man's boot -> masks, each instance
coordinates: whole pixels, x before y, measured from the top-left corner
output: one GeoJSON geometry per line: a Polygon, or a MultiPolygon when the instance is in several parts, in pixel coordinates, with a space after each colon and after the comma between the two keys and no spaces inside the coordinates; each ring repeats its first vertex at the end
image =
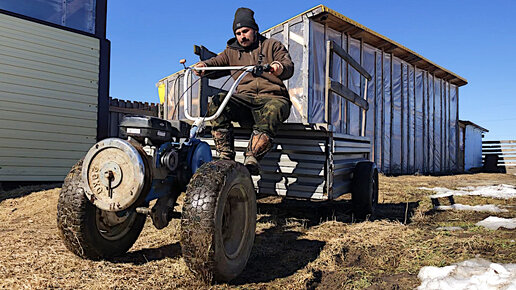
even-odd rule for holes
{"type": "Polygon", "coordinates": [[[231,160],[235,160],[234,137],[234,133],[232,128],[228,129],[224,129],[212,130],[212,134],[216,149],[219,155],[220,159],[231,160]]]}
{"type": "Polygon", "coordinates": [[[272,138],[265,133],[256,131],[254,131],[249,142],[245,155],[244,165],[246,166],[249,171],[251,175],[259,175],[260,169],[259,162],[264,156],[272,147],[272,138]]]}

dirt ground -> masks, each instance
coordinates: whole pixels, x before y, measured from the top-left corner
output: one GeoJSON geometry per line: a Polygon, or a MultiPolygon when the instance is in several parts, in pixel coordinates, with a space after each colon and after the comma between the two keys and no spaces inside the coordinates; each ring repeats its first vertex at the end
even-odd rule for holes
{"type": "MultiPolygon", "coordinates": [[[[461,211],[433,211],[429,196],[433,193],[417,188],[441,186],[452,189],[462,186],[508,184],[516,186],[516,175],[502,174],[476,174],[438,177],[420,176],[380,177],[380,204],[376,220],[359,223],[352,221],[350,201],[345,199],[332,202],[309,202],[267,197],[259,200],[256,240],[248,265],[242,274],[229,284],[207,286],[198,281],[189,271],[182,258],[179,242],[179,223],[176,219],[164,230],[156,230],[149,219],[136,243],[126,255],[107,261],[92,261],[78,258],[66,249],[57,232],[56,219],[56,206],[60,188],[37,191],[33,188],[24,188],[8,192],[0,192],[0,288],[64,288],[83,289],[130,288],[153,289],[187,288],[296,289],[412,289],[420,284],[417,275],[422,266],[442,266],[477,257],[501,263],[516,263],[516,230],[501,229],[494,231],[475,226],[477,222],[493,214],[461,211]],[[457,231],[443,231],[437,229],[444,226],[458,226],[464,229],[457,231]]],[[[456,202],[464,204],[497,204],[510,210],[496,216],[510,218],[516,217],[516,199],[506,200],[477,197],[457,197],[456,202]]]]}

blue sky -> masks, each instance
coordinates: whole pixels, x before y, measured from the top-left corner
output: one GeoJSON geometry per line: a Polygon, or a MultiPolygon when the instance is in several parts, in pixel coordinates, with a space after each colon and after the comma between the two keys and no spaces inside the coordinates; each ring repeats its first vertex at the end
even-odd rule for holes
{"type": "Polygon", "coordinates": [[[116,98],[149,102],[159,102],[156,84],[158,80],[182,69],[178,59],[186,58],[189,65],[197,61],[197,56],[193,54],[193,44],[201,44],[216,52],[223,50],[227,39],[233,36],[231,31],[234,13],[238,7],[249,7],[255,11],[255,17],[260,29],[264,30],[317,5],[322,4],[403,45],[441,66],[467,79],[469,83],[459,89],[459,118],[469,120],[489,130],[485,140],[516,139],[516,1],[510,0],[476,1],[383,1],[379,0],[361,1],[272,1],[268,0],[236,1],[173,1],[169,0],[135,1],[108,0],[107,37],[111,42],[111,64],[110,95],[116,98]]]}

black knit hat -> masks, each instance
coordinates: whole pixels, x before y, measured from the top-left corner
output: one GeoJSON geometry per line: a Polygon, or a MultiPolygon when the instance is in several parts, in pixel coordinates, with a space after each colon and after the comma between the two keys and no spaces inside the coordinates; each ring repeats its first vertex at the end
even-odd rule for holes
{"type": "Polygon", "coordinates": [[[233,32],[242,27],[248,27],[253,29],[257,31],[259,30],[258,26],[255,21],[254,16],[254,11],[248,8],[241,7],[236,10],[235,14],[235,18],[233,24],[233,32]]]}

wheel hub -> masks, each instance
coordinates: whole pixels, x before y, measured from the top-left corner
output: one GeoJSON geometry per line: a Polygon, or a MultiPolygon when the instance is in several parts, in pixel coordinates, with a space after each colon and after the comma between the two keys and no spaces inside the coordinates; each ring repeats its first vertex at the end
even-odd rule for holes
{"type": "Polygon", "coordinates": [[[115,138],[110,138],[101,141],[94,145],[85,156],[82,172],[82,179],[85,184],[86,197],[98,208],[105,211],[121,211],[126,209],[135,203],[138,199],[144,186],[145,166],[142,158],[139,152],[127,141],[115,138]]]}
{"type": "Polygon", "coordinates": [[[244,244],[245,233],[247,232],[247,225],[245,221],[247,220],[248,213],[246,209],[246,199],[242,189],[238,184],[229,191],[225,205],[222,218],[222,237],[226,256],[230,259],[235,259],[240,253],[244,244]]]}

